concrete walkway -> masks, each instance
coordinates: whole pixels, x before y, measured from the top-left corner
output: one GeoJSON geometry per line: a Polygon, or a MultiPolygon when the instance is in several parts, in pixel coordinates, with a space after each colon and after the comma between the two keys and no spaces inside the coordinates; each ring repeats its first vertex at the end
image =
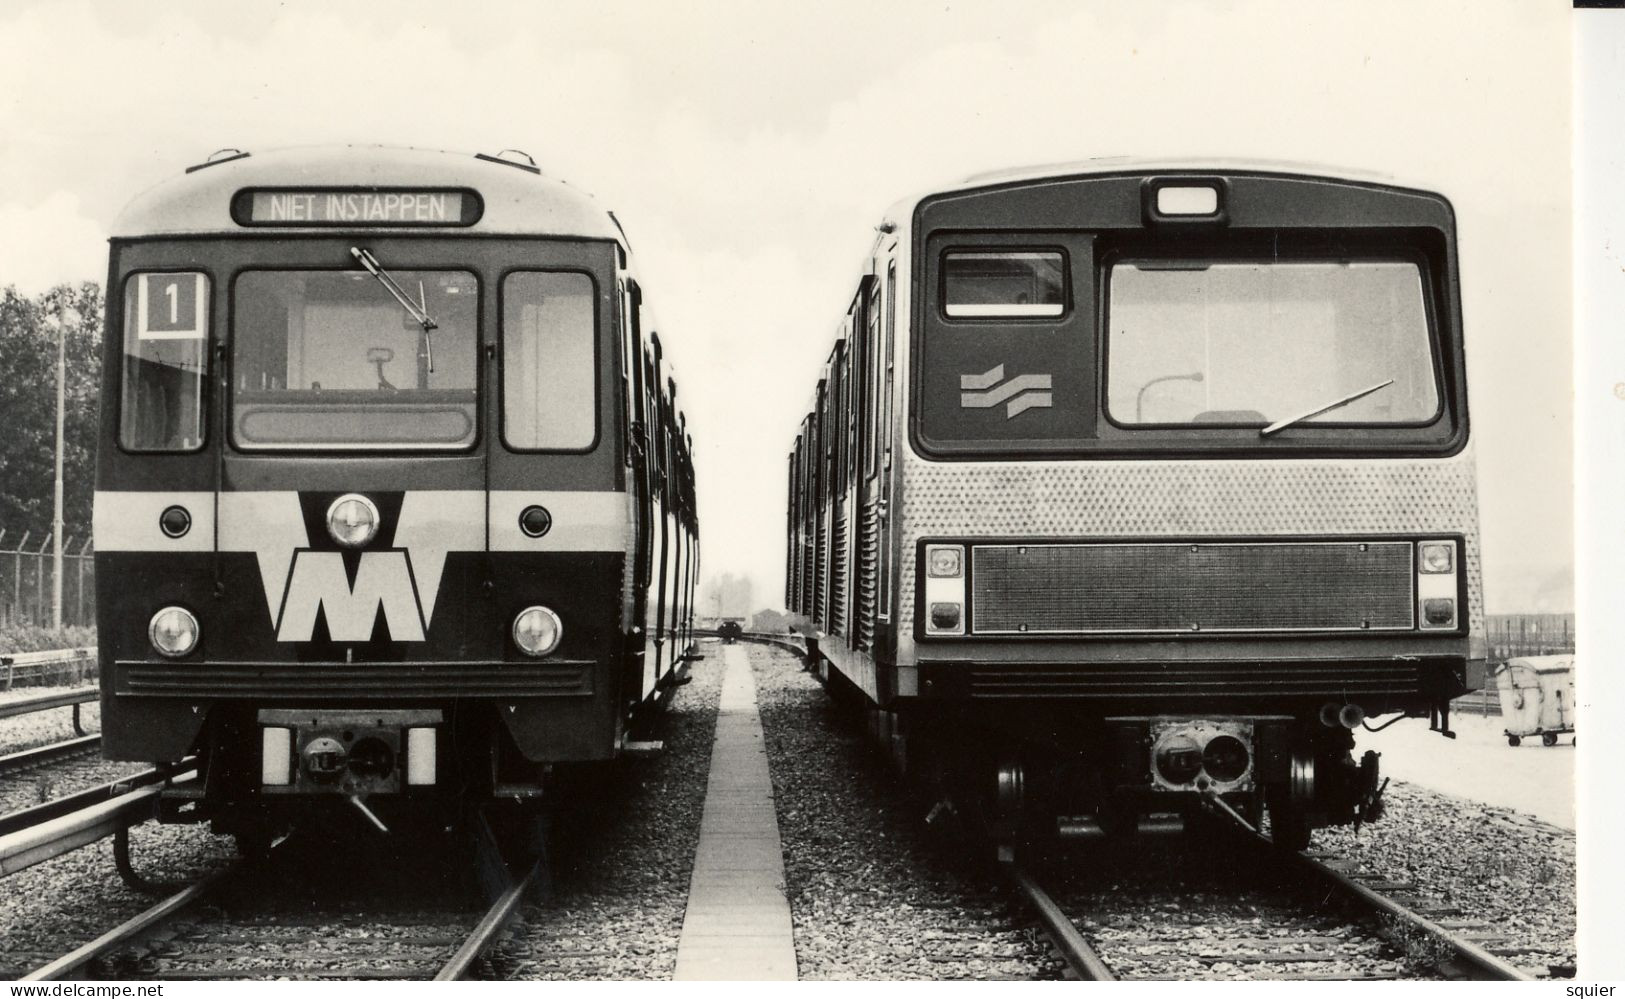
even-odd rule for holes
{"type": "Polygon", "coordinates": [[[790,911],[785,895],[782,853],[752,672],[743,646],[712,645],[726,665],[699,842],[674,975],[675,980],[795,980],[797,971],[790,911]]]}

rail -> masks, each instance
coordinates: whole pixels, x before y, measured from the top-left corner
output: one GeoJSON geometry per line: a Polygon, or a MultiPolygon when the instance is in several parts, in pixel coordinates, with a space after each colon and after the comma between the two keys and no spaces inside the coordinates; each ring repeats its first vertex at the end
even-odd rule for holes
{"type": "Polygon", "coordinates": [[[4,719],[65,706],[74,706],[77,723],[79,705],[99,699],[99,690],[93,686],[81,689],[34,695],[0,702],[0,719],[4,719]]]}
{"type": "MultiPolygon", "coordinates": [[[[1254,848],[1265,850],[1323,883],[1361,909],[1395,921],[1443,950],[1426,952],[1449,977],[1493,981],[1536,981],[1536,977],[1500,958],[1459,933],[1455,933],[1396,900],[1308,855],[1277,850],[1265,835],[1242,830],[1254,848]]],[[[1014,861],[1005,861],[1003,866],[1021,896],[1034,911],[1044,931],[1070,972],[1081,981],[1117,981],[1116,975],[1055,901],[1014,861]]]]}
{"type": "MultiPolygon", "coordinates": [[[[8,876],[122,831],[156,816],[159,796],[169,775],[162,775],[141,786],[103,798],[100,793],[107,785],[87,791],[86,805],[64,811],[60,805],[53,811],[38,813],[30,824],[15,818],[20,812],[6,816],[4,822],[18,827],[0,836],[0,877],[8,876]]],[[[195,770],[179,775],[183,779],[195,776],[195,770]]]]}
{"type": "MultiPolygon", "coordinates": [[[[806,638],[798,634],[784,634],[753,632],[743,632],[733,637],[737,640],[773,645],[803,657],[807,656],[808,650],[805,644],[806,638]]],[[[717,629],[695,628],[694,634],[710,637],[725,638],[717,629]]]]}
{"type": "Polygon", "coordinates": [[[1049,895],[1024,870],[1014,863],[1007,863],[1003,866],[1022,896],[1034,910],[1047,935],[1069,969],[1080,981],[1117,981],[1118,977],[1108,967],[1097,952],[1049,895]]]}
{"type": "Polygon", "coordinates": [[[206,877],[207,878],[176,893],[73,951],[35,970],[20,980],[25,982],[58,980],[82,968],[97,958],[114,950],[132,938],[140,935],[170,917],[209,896],[240,868],[237,864],[206,877]]]}
{"type": "MultiPolygon", "coordinates": [[[[36,969],[20,980],[29,982],[58,980],[83,969],[93,961],[149,934],[165,921],[217,893],[230,879],[246,871],[242,862],[237,862],[170,896],[71,952],[36,969]]],[[[529,893],[548,879],[545,858],[537,860],[523,877],[509,883],[452,955],[439,968],[434,981],[451,981],[465,978],[476,962],[495,946],[504,930],[518,914],[521,905],[529,893]]]]}
{"type": "Polygon", "coordinates": [[[192,760],[140,772],[7,813],[0,815],[0,838],[40,825],[46,822],[113,799],[134,790],[162,782],[181,770],[190,768],[192,760]]]}
{"type": "Polygon", "coordinates": [[[1478,974],[1483,980],[1534,981],[1535,977],[1492,954],[1472,942],[1312,857],[1297,853],[1288,853],[1290,857],[1304,869],[1363,906],[1401,922],[1447,948],[1469,970],[1478,974]]]}
{"type": "Polygon", "coordinates": [[[94,752],[100,748],[101,738],[100,734],[89,734],[0,756],[0,776],[2,776],[94,752]]]}
{"type": "Polygon", "coordinates": [[[545,860],[537,860],[523,877],[509,884],[474,928],[468,937],[436,975],[434,981],[453,981],[462,979],[477,960],[491,949],[504,929],[513,919],[526,895],[546,877],[545,860]]]}

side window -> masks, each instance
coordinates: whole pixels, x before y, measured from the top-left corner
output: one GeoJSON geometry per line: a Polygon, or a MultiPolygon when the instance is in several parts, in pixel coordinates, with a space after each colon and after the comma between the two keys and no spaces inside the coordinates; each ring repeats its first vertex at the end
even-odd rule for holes
{"type": "Polygon", "coordinates": [[[955,318],[1032,317],[1057,317],[1063,314],[1066,301],[1065,260],[1063,253],[1052,251],[989,250],[985,251],[950,251],[944,255],[942,263],[942,299],[946,316],[955,318]]]}
{"type": "Polygon", "coordinates": [[[203,385],[207,359],[210,282],[205,274],[196,272],[133,274],[125,282],[122,388],[120,416],[120,443],[126,450],[152,452],[183,452],[201,449],[204,435],[203,385]]]}
{"type": "Polygon", "coordinates": [[[580,450],[592,447],[596,439],[595,295],[592,280],[584,274],[561,272],[513,272],[503,280],[503,345],[504,439],[511,448],[523,450],[580,450]]]}

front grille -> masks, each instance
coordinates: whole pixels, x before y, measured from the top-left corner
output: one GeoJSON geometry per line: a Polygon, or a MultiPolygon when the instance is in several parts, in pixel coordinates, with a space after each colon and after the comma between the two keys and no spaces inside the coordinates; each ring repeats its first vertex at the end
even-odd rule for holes
{"type": "Polygon", "coordinates": [[[1233,697],[1288,699],[1310,697],[1373,699],[1415,696],[1424,689],[1424,670],[1441,668],[1439,664],[1413,660],[1368,660],[1321,663],[1295,661],[1053,664],[1043,663],[932,664],[922,666],[922,679],[932,680],[931,689],[944,695],[986,699],[1114,699],[1158,700],[1233,697]]]}
{"type": "Polygon", "coordinates": [[[1393,542],[1082,543],[972,546],[972,633],[977,634],[1068,634],[1337,631],[1354,632],[1408,630],[1414,628],[1414,576],[1412,543],[1393,542]]]}
{"type": "Polygon", "coordinates": [[[365,700],[587,696],[594,692],[591,662],[472,664],[450,662],[377,664],[295,663],[220,663],[198,664],[134,662],[114,663],[114,693],[121,696],[152,697],[252,697],[266,701],[335,696],[365,700]]]}

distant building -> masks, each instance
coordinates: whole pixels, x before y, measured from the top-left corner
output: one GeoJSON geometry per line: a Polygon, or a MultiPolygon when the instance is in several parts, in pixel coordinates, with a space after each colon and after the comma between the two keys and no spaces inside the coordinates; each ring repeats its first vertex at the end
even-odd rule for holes
{"type": "Polygon", "coordinates": [[[743,621],[750,616],[753,600],[753,584],[749,578],[736,576],[730,573],[725,573],[718,577],[712,578],[705,585],[698,612],[718,619],[735,618],[743,621]]]}
{"type": "Polygon", "coordinates": [[[755,614],[751,619],[749,630],[754,632],[770,634],[785,633],[792,619],[788,613],[766,609],[762,609],[755,614]]]}

